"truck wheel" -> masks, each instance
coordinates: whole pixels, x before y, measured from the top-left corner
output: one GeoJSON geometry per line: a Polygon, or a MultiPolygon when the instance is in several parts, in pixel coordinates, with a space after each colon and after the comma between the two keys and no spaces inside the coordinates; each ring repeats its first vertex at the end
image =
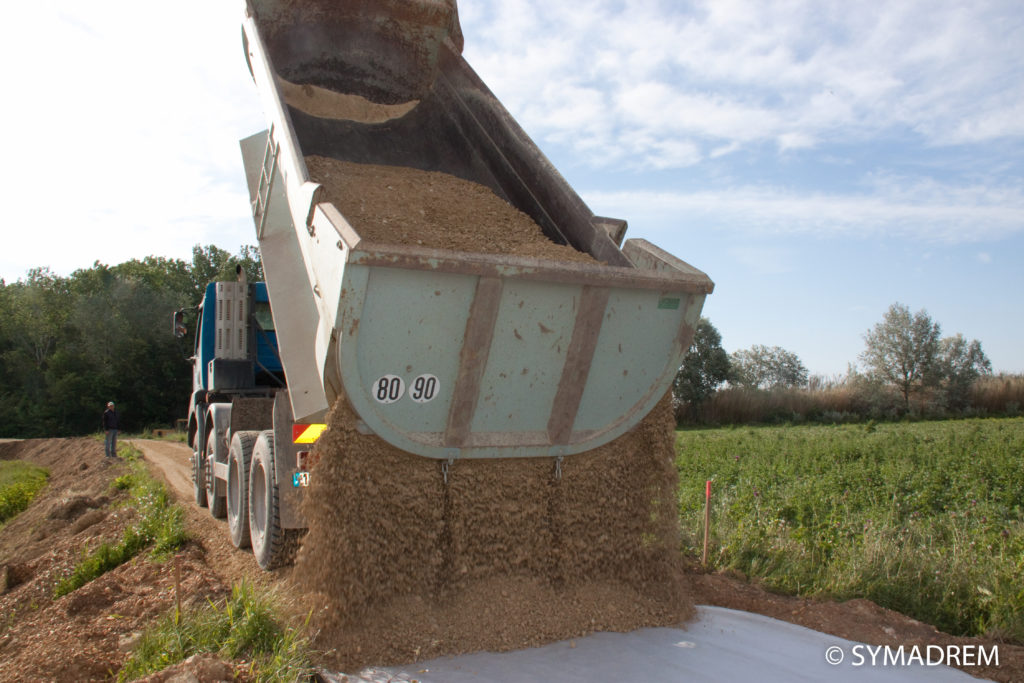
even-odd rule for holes
{"type": "Polygon", "coordinates": [[[275,455],[274,432],[269,430],[261,433],[253,448],[249,481],[249,512],[251,545],[258,564],[263,570],[269,570],[285,564],[285,534],[280,525],[278,488],[274,481],[274,459],[275,455]]]}
{"type": "Polygon", "coordinates": [[[205,496],[211,515],[215,518],[223,518],[226,514],[226,502],[224,494],[224,484],[215,478],[213,464],[217,459],[215,432],[211,433],[207,444],[207,457],[204,464],[204,473],[205,496]]]}
{"type": "Polygon", "coordinates": [[[233,434],[228,457],[228,476],[226,496],[227,514],[230,538],[235,548],[247,548],[250,544],[248,500],[248,484],[251,454],[257,437],[261,433],[254,431],[242,431],[233,434]]]}
{"type": "Polygon", "coordinates": [[[200,507],[207,507],[207,493],[204,481],[205,462],[197,451],[193,451],[191,460],[192,466],[192,473],[194,492],[194,497],[196,504],[200,507]]]}

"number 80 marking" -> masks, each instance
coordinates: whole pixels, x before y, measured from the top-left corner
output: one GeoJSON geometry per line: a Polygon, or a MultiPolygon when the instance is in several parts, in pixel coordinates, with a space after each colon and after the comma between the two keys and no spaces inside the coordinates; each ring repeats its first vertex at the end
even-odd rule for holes
{"type": "Polygon", "coordinates": [[[404,393],[404,383],[400,376],[392,375],[385,375],[376,381],[374,388],[374,396],[377,401],[381,403],[388,404],[398,401],[404,393]]]}
{"type": "MultiPolygon", "coordinates": [[[[381,377],[374,382],[371,393],[379,403],[388,404],[399,401],[405,394],[405,384],[401,377],[389,374],[381,377]]],[[[440,384],[438,378],[431,374],[424,374],[416,377],[413,381],[409,390],[409,398],[416,403],[425,403],[431,401],[437,396],[440,384]]]]}

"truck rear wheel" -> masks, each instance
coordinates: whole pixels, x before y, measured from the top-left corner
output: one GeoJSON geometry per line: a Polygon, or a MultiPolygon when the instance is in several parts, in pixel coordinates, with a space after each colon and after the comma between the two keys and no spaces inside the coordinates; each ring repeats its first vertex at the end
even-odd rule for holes
{"type": "Polygon", "coordinates": [[[211,432],[207,446],[207,456],[204,462],[203,471],[205,486],[205,498],[211,515],[215,518],[223,518],[226,514],[226,502],[224,492],[224,485],[215,478],[213,464],[217,461],[216,434],[211,432]]]}
{"type": "Polygon", "coordinates": [[[269,570],[285,564],[286,535],[280,524],[278,487],[274,480],[274,463],[275,451],[274,432],[269,430],[260,434],[253,448],[249,478],[249,524],[251,544],[257,562],[262,569],[269,570]]]}
{"type": "Polygon", "coordinates": [[[249,517],[249,506],[248,502],[250,461],[254,443],[261,432],[253,431],[241,431],[233,434],[228,457],[228,476],[226,498],[229,533],[233,545],[237,548],[247,548],[250,544],[249,517]]]}

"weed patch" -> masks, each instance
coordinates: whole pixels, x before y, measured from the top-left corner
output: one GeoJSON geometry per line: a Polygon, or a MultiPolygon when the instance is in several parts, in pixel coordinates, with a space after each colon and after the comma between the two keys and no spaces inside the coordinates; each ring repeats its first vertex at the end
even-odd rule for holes
{"type": "Polygon", "coordinates": [[[118,681],[132,680],[175,664],[195,654],[214,653],[229,659],[245,659],[251,662],[250,679],[256,681],[300,680],[302,674],[310,672],[311,665],[306,641],[294,631],[285,628],[276,616],[272,601],[267,594],[260,594],[244,583],[233,587],[231,595],[223,605],[212,604],[186,611],[179,616],[172,611],[146,631],[127,662],[118,674],[118,681]]]}
{"type": "Polygon", "coordinates": [[[85,551],[81,560],[70,574],[59,581],[54,590],[55,598],[65,595],[133,558],[147,548],[151,548],[153,554],[159,558],[164,557],[182,545],[187,539],[182,509],[173,503],[164,485],[149,476],[141,459],[139,451],[129,444],[121,444],[118,452],[129,464],[130,472],[117,478],[112,484],[113,488],[129,491],[130,505],[136,508],[140,519],[134,525],[125,530],[119,543],[103,543],[90,551],[85,551]]]}
{"type": "Polygon", "coordinates": [[[29,506],[36,495],[46,483],[48,478],[48,470],[22,461],[0,461],[0,527],[29,506]]]}

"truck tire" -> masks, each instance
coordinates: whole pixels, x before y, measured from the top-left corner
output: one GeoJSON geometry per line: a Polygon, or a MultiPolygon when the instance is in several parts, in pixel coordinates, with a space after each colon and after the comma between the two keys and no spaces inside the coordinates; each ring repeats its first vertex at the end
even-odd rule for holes
{"type": "Polygon", "coordinates": [[[269,430],[261,433],[256,441],[252,454],[249,479],[249,512],[251,545],[257,562],[262,569],[269,570],[285,564],[286,536],[280,524],[278,488],[274,480],[274,466],[275,449],[274,432],[269,430]]]}
{"type": "Polygon", "coordinates": [[[224,494],[224,485],[215,478],[213,464],[216,460],[216,443],[215,432],[210,434],[207,445],[207,456],[205,460],[203,469],[206,501],[211,515],[215,518],[223,518],[226,514],[226,502],[224,494]]]}
{"type": "Polygon", "coordinates": [[[227,515],[230,539],[236,548],[247,548],[250,544],[248,491],[248,482],[251,456],[254,444],[260,432],[254,431],[241,431],[233,434],[228,457],[228,476],[226,496],[227,515]]]}
{"type": "Polygon", "coordinates": [[[205,461],[197,450],[194,450],[191,458],[194,495],[194,500],[199,507],[207,507],[207,493],[205,485],[205,461]]]}

